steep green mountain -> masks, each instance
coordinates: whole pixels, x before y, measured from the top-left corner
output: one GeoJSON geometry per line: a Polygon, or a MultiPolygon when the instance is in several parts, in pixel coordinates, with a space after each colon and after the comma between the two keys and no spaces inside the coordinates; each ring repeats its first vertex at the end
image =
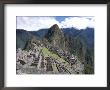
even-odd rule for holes
{"type": "Polygon", "coordinates": [[[25,30],[21,29],[17,29],[16,32],[16,48],[21,48],[22,50],[25,46],[25,45],[27,42],[32,36],[30,33],[25,30]]]}
{"type": "Polygon", "coordinates": [[[64,36],[63,32],[62,32],[57,24],[56,24],[51,27],[49,29],[45,36],[45,38],[53,47],[64,48],[65,45],[64,36]]]}

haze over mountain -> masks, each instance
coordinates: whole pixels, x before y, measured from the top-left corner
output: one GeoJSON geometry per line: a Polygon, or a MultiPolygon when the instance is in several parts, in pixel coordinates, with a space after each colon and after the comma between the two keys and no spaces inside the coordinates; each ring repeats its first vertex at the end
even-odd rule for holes
{"type": "Polygon", "coordinates": [[[27,73],[30,74],[79,74],[77,73],[84,74],[93,74],[94,72],[94,29],[92,28],[87,28],[84,30],[78,30],[74,28],[58,28],[60,27],[56,24],[55,24],[49,28],[36,31],[27,31],[22,29],[18,29],[16,30],[17,42],[16,46],[17,50],[17,74],[27,73]]]}

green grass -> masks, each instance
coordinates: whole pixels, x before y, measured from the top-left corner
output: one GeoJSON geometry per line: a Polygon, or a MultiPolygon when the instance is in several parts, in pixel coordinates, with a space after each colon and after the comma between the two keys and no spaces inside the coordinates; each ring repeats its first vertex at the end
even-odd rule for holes
{"type": "Polygon", "coordinates": [[[49,56],[57,60],[58,63],[59,61],[60,65],[63,65],[69,72],[73,72],[73,68],[71,68],[71,66],[68,62],[61,58],[56,54],[54,54],[54,53],[49,51],[47,48],[43,47],[42,50],[42,51],[44,55],[44,57],[48,57],[49,56]]]}
{"type": "Polygon", "coordinates": [[[52,57],[55,59],[57,59],[62,63],[67,63],[68,65],[68,62],[67,62],[63,59],[58,56],[59,55],[52,53],[54,52],[50,52],[47,48],[44,47],[42,50],[43,53],[45,57],[51,56],[52,57]]]}

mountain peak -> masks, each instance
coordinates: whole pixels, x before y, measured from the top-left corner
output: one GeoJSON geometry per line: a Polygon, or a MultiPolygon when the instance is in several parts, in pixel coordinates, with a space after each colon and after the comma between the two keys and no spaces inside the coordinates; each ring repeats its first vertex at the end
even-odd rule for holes
{"type": "Polygon", "coordinates": [[[53,27],[58,27],[58,25],[56,24],[54,24],[53,27]]]}
{"type": "Polygon", "coordinates": [[[48,38],[55,36],[60,33],[61,33],[61,31],[58,25],[56,24],[53,25],[49,28],[47,33],[46,36],[48,38]]]}
{"type": "Polygon", "coordinates": [[[53,27],[52,25],[50,29],[53,30],[60,30],[59,26],[56,24],[53,25],[53,27]]]}

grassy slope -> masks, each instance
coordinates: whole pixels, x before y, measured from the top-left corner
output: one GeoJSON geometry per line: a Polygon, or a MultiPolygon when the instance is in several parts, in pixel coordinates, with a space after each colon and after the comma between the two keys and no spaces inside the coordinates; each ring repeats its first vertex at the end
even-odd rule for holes
{"type": "Polygon", "coordinates": [[[70,73],[75,73],[73,69],[68,62],[67,62],[63,59],[61,58],[57,55],[49,51],[47,48],[43,47],[42,51],[44,55],[44,57],[46,57],[50,56],[56,60],[56,62],[60,63],[60,65],[65,67],[70,73]]]}

